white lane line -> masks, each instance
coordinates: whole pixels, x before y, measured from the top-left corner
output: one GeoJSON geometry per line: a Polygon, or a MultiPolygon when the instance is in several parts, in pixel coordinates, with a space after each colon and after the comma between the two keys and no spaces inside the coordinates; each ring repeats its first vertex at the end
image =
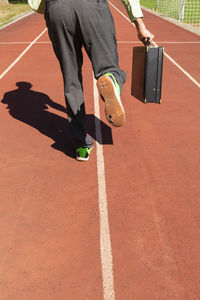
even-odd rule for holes
{"type": "MultiPolygon", "coordinates": [[[[164,44],[171,44],[175,45],[184,44],[200,44],[200,40],[199,42],[197,41],[182,41],[178,42],[174,41],[157,41],[157,43],[164,44]]],[[[117,41],[117,43],[122,44],[136,44],[140,43],[139,39],[138,41],[117,41]]]]}
{"type": "MultiPolygon", "coordinates": [[[[188,77],[199,89],[200,87],[200,83],[196,81],[196,79],[189,73],[184,69],[170,56],[165,52],[164,53],[164,54],[174,65],[188,77]]],[[[158,46],[153,40],[152,43],[154,46],[158,46]]]]}
{"type": "Polygon", "coordinates": [[[23,52],[14,60],[4,72],[0,75],[0,79],[1,79],[7,74],[9,70],[11,70],[14,65],[22,58],[25,54],[35,43],[45,32],[48,29],[46,28],[35,38],[23,52]]]}
{"type": "Polygon", "coordinates": [[[95,79],[93,79],[94,108],[94,112],[96,117],[95,120],[95,125],[96,139],[100,143],[96,142],[97,167],[98,183],[99,204],[100,222],[100,248],[102,271],[104,300],[114,300],[115,298],[114,289],[113,270],[112,251],[110,235],[108,216],[107,202],[106,187],[105,174],[104,161],[102,139],[100,119],[99,102],[99,97],[95,79]]]}
{"type": "Polygon", "coordinates": [[[179,44],[200,44],[200,41],[157,41],[157,43],[170,44],[176,44],[174,45],[179,44]]]}
{"type": "MultiPolygon", "coordinates": [[[[14,42],[8,42],[10,41],[6,42],[0,42],[0,45],[8,45],[23,44],[30,44],[31,42],[32,41],[21,42],[23,41],[19,42],[21,41],[17,42],[18,41],[14,42]]],[[[51,42],[49,41],[45,41],[47,42],[35,42],[35,44],[51,44],[51,42]]]]}
{"type": "MultiPolygon", "coordinates": [[[[157,41],[157,43],[164,44],[171,44],[175,45],[184,44],[200,44],[200,41],[178,41],[180,42],[172,41],[157,41]]],[[[28,41],[18,41],[14,42],[9,41],[5,42],[0,42],[0,45],[8,45],[25,44],[29,44],[32,42],[28,41]]],[[[138,40],[136,41],[117,41],[118,44],[138,44],[141,42],[138,40]]],[[[35,42],[35,44],[51,44],[51,42],[49,41],[45,41],[41,42],[35,42]]]]}
{"type": "Polygon", "coordinates": [[[128,17],[121,12],[118,8],[109,1],[108,1],[111,6],[117,11],[126,19],[135,27],[134,23],[131,23],[131,22],[128,17]]]}
{"type": "Polygon", "coordinates": [[[24,13],[26,14],[20,17],[5,25],[0,28],[0,30],[1,30],[7,27],[20,20],[24,18],[29,16],[30,15],[34,13],[34,11],[30,11],[29,13],[24,13]]]}
{"type": "MultiPolygon", "coordinates": [[[[164,53],[164,54],[172,63],[188,77],[199,89],[200,87],[200,83],[195,80],[195,78],[184,69],[171,57],[165,52],[164,53]]],[[[130,23],[135,27],[136,26],[132,23],[131,22],[127,16],[126,16],[116,7],[109,1],[109,4],[116,10],[130,23]]],[[[156,43],[152,41],[152,44],[156,46],[158,45],[156,43]]]]}

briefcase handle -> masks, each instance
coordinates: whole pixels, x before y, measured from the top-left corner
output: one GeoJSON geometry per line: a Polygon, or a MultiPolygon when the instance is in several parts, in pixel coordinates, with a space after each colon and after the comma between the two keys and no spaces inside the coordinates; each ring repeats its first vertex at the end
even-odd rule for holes
{"type": "Polygon", "coordinates": [[[143,42],[145,46],[150,46],[151,41],[149,36],[148,38],[147,36],[147,41],[145,43],[144,39],[145,41],[145,38],[142,39],[142,43],[143,42]]]}

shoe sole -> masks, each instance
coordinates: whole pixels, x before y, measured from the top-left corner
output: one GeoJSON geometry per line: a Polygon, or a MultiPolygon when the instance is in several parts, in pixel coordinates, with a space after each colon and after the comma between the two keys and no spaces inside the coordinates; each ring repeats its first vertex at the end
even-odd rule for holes
{"type": "MultiPolygon", "coordinates": [[[[90,152],[87,158],[86,158],[79,156],[76,155],[76,160],[79,161],[83,161],[81,162],[88,161],[89,160],[90,154],[92,152],[90,152]]],[[[93,148],[93,146],[89,148],[92,150],[93,148]]]]}
{"type": "Polygon", "coordinates": [[[81,162],[88,161],[89,160],[89,156],[88,158],[76,157],[77,162],[78,161],[83,161],[81,162]]]}
{"type": "Polygon", "coordinates": [[[97,85],[99,92],[103,98],[105,102],[105,114],[107,119],[109,123],[116,127],[122,127],[125,122],[125,112],[119,96],[115,86],[112,80],[112,79],[107,76],[101,76],[97,81],[97,85]]]}

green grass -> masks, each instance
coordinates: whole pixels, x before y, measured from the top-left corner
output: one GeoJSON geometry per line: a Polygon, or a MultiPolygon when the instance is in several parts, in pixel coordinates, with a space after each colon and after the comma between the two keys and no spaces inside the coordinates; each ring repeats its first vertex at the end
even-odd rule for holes
{"type": "Polygon", "coordinates": [[[140,0],[140,4],[148,8],[155,8],[156,6],[157,1],[155,0],[140,0]]]}
{"type": "Polygon", "coordinates": [[[190,23],[193,25],[199,24],[200,27],[200,1],[194,0],[189,0],[191,1],[186,1],[185,9],[184,13],[184,17],[183,22],[190,23]]]}
{"type": "MultiPolygon", "coordinates": [[[[190,24],[194,26],[200,26],[200,0],[186,0],[184,14],[184,18],[180,21],[190,24]]],[[[164,15],[171,17],[175,19],[179,19],[179,17],[182,5],[182,0],[159,0],[158,8],[158,12],[159,12],[164,15]]],[[[140,0],[141,5],[142,5],[149,8],[155,8],[156,6],[157,0],[140,0]]]]}
{"type": "Polygon", "coordinates": [[[16,17],[17,16],[30,10],[30,6],[28,5],[26,1],[22,0],[23,1],[12,1],[12,2],[8,4],[4,4],[0,3],[0,27],[1,27],[14,20],[16,17]]]}

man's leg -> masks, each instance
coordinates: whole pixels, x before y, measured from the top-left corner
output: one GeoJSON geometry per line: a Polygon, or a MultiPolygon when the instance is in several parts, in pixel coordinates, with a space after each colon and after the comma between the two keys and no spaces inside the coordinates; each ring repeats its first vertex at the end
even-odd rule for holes
{"type": "Polygon", "coordinates": [[[106,73],[113,73],[120,86],[121,90],[124,82],[125,82],[126,76],[125,72],[119,68],[115,28],[113,18],[110,11],[107,0],[80,0],[79,17],[79,21],[83,39],[83,42],[87,52],[92,62],[95,77],[97,79],[101,76],[106,73]]]}
{"type": "Polygon", "coordinates": [[[116,126],[122,126],[125,120],[125,114],[120,97],[124,81],[125,83],[126,74],[119,68],[115,28],[112,16],[108,5],[107,0],[82,0],[80,3],[80,7],[78,11],[80,26],[84,45],[92,63],[94,72],[95,78],[98,79],[97,84],[99,90],[105,101],[106,116],[109,122],[116,126]]]}
{"type": "Polygon", "coordinates": [[[83,97],[82,78],[81,70],[82,64],[82,53],[81,49],[82,45],[80,31],[74,6],[75,0],[46,0],[46,9],[45,16],[49,34],[56,55],[59,61],[63,75],[65,96],[67,107],[67,111],[70,129],[70,131],[74,140],[76,148],[80,147],[91,147],[93,144],[92,138],[86,133],[86,122],[85,109],[83,97]]]}

